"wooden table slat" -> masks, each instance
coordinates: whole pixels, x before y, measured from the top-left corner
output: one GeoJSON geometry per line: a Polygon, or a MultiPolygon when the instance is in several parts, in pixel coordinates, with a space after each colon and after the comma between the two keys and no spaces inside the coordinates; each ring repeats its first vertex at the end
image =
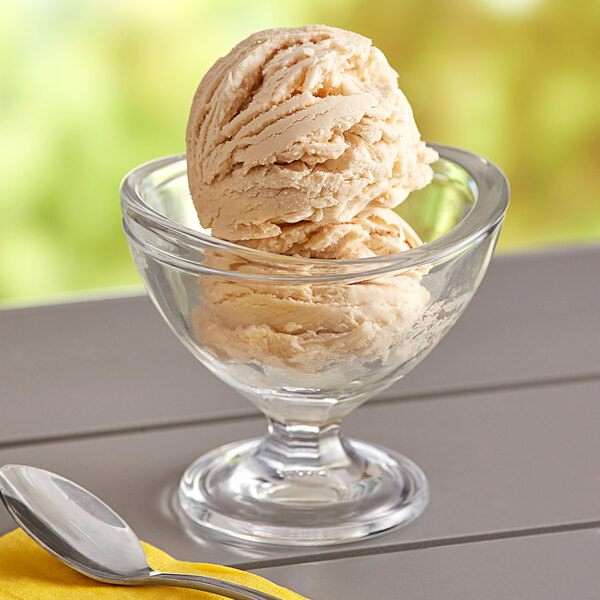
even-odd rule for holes
{"type": "Polygon", "coordinates": [[[313,600],[377,598],[381,600],[395,600],[399,598],[435,600],[496,600],[517,599],[540,600],[597,600],[600,596],[600,529],[482,542],[448,547],[434,548],[289,566],[261,569],[256,572],[313,600]]]}
{"type": "MultiPolygon", "coordinates": [[[[141,426],[253,414],[254,408],[195,361],[165,325],[146,297],[132,297],[0,311],[0,410],[0,442],[141,426]]],[[[600,292],[600,246],[566,251],[495,258],[477,296],[452,331],[414,372],[382,394],[388,398],[544,380],[551,378],[574,378],[600,373],[600,320],[597,315],[600,292]]]]}
{"type": "MultiPolygon", "coordinates": [[[[600,382],[587,382],[437,399],[363,406],[348,419],[347,434],[399,450],[417,462],[425,471],[431,487],[431,502],[424,515],[407,527],[363,542],[318,550],[322,556],[368,548],[379,551],[392,550],[414,542],[447,541],[466,536],[484,535],[581,523],[600,522],[600,494],[598,432],[600,420],[600,382]]],[[[209,540],[199,545],[184,534],[172,515],[169,504],[170,494],[183,469],[198,455],[224,443],[262,434],[265,425],[261,417],[238,421],[126,435],[115,435],[51,444],[23,446],[0,451],[0,463],[25,463],[56,471],[91,489],[120,512],[142,537],[181,559],[250,565],[277,557],[311,557],[316,551],[303,548],[274,549],[267,547],[249,550],[209,540]]],[[[14,526],[7,513],[0,510],[0,534],[14,526]]]]}

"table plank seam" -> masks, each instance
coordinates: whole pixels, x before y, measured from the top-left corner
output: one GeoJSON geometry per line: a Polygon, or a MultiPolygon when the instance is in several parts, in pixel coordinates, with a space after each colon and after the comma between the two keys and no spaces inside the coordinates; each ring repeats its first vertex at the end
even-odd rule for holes
{"type": "Polygon", "coordinates": [[[589,521],[528,528],[468,535],[436,539],[408,542],[390,545],[348,549],[325,553],[321,553],[292,557],[273,558],[229,563],[231,567],[244,570],[252,570],[273,567],[296,565],[314,562],[321,562],[374,555],[462,545],[474,543],[522,538],[567,532],[572,532],[600,528],[600,520],[589,521]]]}
{"type": "Polygon", "coordinates": [[[402,395],[391,398],[377,398],[368,401],[370,405],[380,405],[401,402],[427,400],[436,400],[440,398],[475,395],[483,393],[494,393],[499,392],[523,390],[542,387],[566,385],[570,385],[576,383],[583,383],[592,382],[600,380],[600,372],[578,374],[576,375],[564,376],[541,379],[525,380],[502,383],[473,386],[443,390],[426,392],[418,392],[410,394],[402,395]]]}
{"type": "MultiPolygon", "coordinates": [[[[235,422],[261,418],[265,417],[258,411],[251,409],[230,414],[218,416],[155,423],[141,424],[118,428],[111,428],[10,440],[0,441],[0,450],[29,446],[59,443],[104,437],[146,433],[156,431],[235,422]]],[[[497,393],[551,386],[569,385],[579,383],[585,383],[600,380],[600,373],[590,373],[575,376],[559,377],[546,379],[477,386],[442,391],[424,392],[390,398],[376,398],[368,401],[368,406],[375,406],[386,405],[403,402],[434,400],[487,393],[497,393]]]]}

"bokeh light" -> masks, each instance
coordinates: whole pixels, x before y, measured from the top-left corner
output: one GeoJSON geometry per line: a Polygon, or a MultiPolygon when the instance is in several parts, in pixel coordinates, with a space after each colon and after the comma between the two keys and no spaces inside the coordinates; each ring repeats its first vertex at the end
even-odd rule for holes
{"type": "Polygon", "coordinates": [[[399,74],[399,84],[412,103],[423,138],[466,148],[484,155],[503,167],[512,184],[512,203],[499,245],[502,252],[600,240],[600,76],[600,1],[551,2],[547,0],[346,0],[283,2],[272,0],[172,0],[105,0],[99,3],[76,0],[4,0],[0,5],[0,177],[0,300],[47,299],[72,291],[128,285],[139,282],[121,233],[118,185],[125,172],[143,161],[184,150],[184,132],[192,96],[206,69],[249,33],[269,27],[324,23],[353,30],[372,38],[399,74]]]}

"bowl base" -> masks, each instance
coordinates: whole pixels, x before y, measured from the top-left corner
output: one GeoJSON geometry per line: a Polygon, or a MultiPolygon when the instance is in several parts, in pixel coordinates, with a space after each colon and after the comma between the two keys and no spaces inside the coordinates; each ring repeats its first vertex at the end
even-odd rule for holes
{"type": "Polygon", "coordinates": [[[179,498],[184,520],[219,533],[252,542],[310,546],[343,543],[366,537],[409,523],[424,511],[428,500],[428,488],[426,478],[419,467],[401,454],[360,441],[346,441],[350,460],[342,464],[333,464],[301,469],[282,469],[265,459],[262,438],[229,444],[216,449],[198,459],[185,472],[179,487],[179,498]]]}

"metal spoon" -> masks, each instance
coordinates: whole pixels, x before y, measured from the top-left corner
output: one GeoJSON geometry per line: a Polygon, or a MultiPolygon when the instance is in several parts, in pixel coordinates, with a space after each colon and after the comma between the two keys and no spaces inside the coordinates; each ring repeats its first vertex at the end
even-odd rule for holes
{"type": "Polygon", "coordinates": [[[87,576],[105,583],[125,585],[151,585],[190,588],[221,595],[237,600],[277,600],[274,596],[237,584],[215,578],[197,575],[164,573],[153,570],[148,564],[144,551],[137,536],[122,518],[93,494],[75,483],[51,472],[29,466],[17,465],[6,465],[0,468],[0,496],[13,518],[30,537],[46,550],[73,569],[87,576]]]}

